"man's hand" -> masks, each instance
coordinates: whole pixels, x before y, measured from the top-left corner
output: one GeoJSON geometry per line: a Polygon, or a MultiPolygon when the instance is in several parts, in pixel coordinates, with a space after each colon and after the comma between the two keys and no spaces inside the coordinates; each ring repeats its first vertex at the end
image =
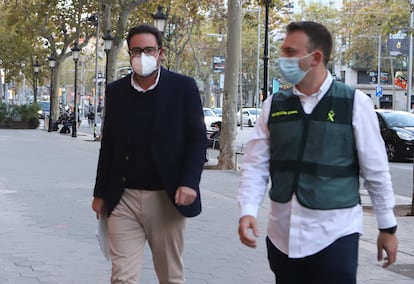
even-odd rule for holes
{"type": "Polygon", "coordinates": [[[195,200],[197,196],[197,192],[193,189],[189,187],[185,186],[179,186],[177,190],[175,196],[175,202],[177,205],[186,206],[187,206],[193,203],[195,200]]]}
{"type": "Polygon", "coordinates": [[[99,219],[101,214],[104,215],[105,213],[104,203],[104,199],[103,198],[95,197],[92,202],[92,206],[93,212],[94,210],[96,214],[96,218],[99,219]]]}
{"type": "Polygon", "coordinates": [[[247,215],[240,218],[239,223],[238,234],[239,232],[240,241],[244,244],[249,247],[254,248],[256,247],[256,239],[259,235],[258,233],[258,229],[256,219],[255,217],[248,215],[247,215]],[[249,236],[249,229],[251,229],[255,238],[249,236]]]}
{"type": "Polygon", "coordinates": [[[398,241],[395,234],[390,234],[386,232],[380,232],[378,236],[377,243],[377,257],[378,261],[380,261],[384,260],[383,268],[384,266],[384,268],[390,265],[396,261],[397,252],[398,248],[398,241]],[[387,255],[386,257],[383,257],[383,251],[385,251],[387,255]]]}

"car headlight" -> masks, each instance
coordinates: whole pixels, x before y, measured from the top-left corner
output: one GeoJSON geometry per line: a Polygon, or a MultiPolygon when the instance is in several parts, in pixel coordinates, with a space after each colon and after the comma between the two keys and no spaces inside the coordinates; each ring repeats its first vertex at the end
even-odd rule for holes
{"type": "Polygon", "coordinates": [[[414,140],[414,135],[411,134],[407,132],[403,131],[396,131],[396,133],[400,139],[405,140],[409,140],[407,141],[414,140]]]}

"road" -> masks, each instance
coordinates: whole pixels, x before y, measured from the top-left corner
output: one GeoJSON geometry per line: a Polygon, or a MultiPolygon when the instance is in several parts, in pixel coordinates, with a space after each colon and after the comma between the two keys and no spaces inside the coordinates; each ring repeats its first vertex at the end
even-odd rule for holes
{"type": "MultiPolygon", "coordinates": [[[[395,194],[411,198],[413,191],[413,165],[412,161],[407,161],[403,162],[395,162],[389,163],[392,180],[393,185],[395,194]]],[[[245,145],[247,142],[253,129],[254,128],[245,127],[241,130],[238,126],[237,131],[236,146],[245,145]]],[[[239,155],[238,159],[238,163],[237,167],[239,167],[243,157],[239,155]]],[[[215,156],[217,156],[219,152],[215,152],[215,156]]],[[[214,154],[210,155],[214,157],[214,154]]]]}
{"type": "MultiPolygon", "coordinates": [[[[389,164],[391,173],[394,190],[395,194],[411,198],[413,190],[413,164],[410,160],[406,162],[393,162],[389,164]]],[[[237,127],[237,135],[235,144],[238,149],[245,146],[252,132],[253,128],[245,126],[243,128],[237,127]]],[[[93,127],[89,127],[86,119],[83,119],[81,125],[78,130],[81,133],[93,134],[93,127]]],[[[214,158],[218,156],[218,151],[214,150],[209,152],[210,158],[214,158]]],[[[237,156],[237,167],[239,168],[243,158],[242,156],[237,156]]],[[[96,132],[98,137],[100,132],[100,121],[98,120],[97,128],[96,132]]]]}
{"type": "Polygon", "coordinates": [[[407,197],[412,197],[413,187],[413,162],[394,162],[389,164],[391,173],[394,190],[395,194],[407,197]]]}

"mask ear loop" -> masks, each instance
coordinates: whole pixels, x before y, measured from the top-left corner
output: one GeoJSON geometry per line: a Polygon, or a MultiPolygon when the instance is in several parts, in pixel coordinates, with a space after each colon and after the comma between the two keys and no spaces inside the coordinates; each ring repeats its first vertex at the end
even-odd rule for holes
{"type": "Polygon", "coordinates": [[[156,68],[159,68],[161,66],[161,62],[162,61],[158,62],[159,55],[160,57],[161,49],[164,47],[160,47],[162,48],[159,48],[156,54],[156,56],[154,56],[157,61],[157,65],[156,68]]]}
{"type": "MultiPolygon", "coordinates": [[[[299,58],[298,63],[298,65],[300,60],[308,57],[314,54],[316,52],[314,51],[310,53],[300,58],[299,58]]],[[[304,70],[302,71],[306,72],[307,75],[308,73],[308,72],[314,67],[310,66],[306,71],[304,70]]],[[[299,67],[301,70],[300,66],[299,64],[299,67]]]]}
{"type": "Polygon", "coordinates": [[[300,60],[308,57],[314,54],[316,52],[314,51],[312,52],[307,54],[300,58],[298,59],[300,60]]]}
{"type": "Polygon", "coordinates": [[[163,49],[163,47],[159,47],[161,48],[158,48],[157,53],[153,56],[156,58],[158,58],[160,54],[162,49],[163,49]]]}

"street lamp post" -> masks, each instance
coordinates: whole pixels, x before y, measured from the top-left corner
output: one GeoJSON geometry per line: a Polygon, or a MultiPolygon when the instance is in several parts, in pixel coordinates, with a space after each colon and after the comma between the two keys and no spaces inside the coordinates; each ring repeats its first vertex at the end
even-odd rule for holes
{"type": "Polygon", "coordinates": [[[113,42],[113,38],[111,35],[110,30],[107,30],[104,37],[103,36],[104,44],[104,49],[106,56],[105,76],[105,88],[106,90],[108,79],[108,56],[110,51],[112,47],[113,42]]]}
{"type": "MultiPolygon", "coordinates": [[[[219,78],[217,80],[219,83],[217,84],[219,90],[223,88],[220,82],[223,82],[225,68],[224,70],[225,56],[223,49],[223,39],[228,35],[222,34],[220,30],[218,34],[214,33],[208,33],[207,36],[212,37],[216,37],[219,43],[219,47],[217,48],[218,52],[218,56],[213,56],[212,69],[213,75],[218,73],[219,78]]],[[[209,107],[212,102],[211,93],[206,93],[204,96],[204,100],[203,104],[209,107]]],[[[219,107],[222,103],[219,93],[220,92],[215,90],[213,94],[215,98],[215,106],[219,107]]],[[[216,84],[216,76],[210,75],[212,77],[211,84],[216,84]]]]}
{"type": "MultiPolygon", "coordinates": [[[[167,24],[168,15],[163,12],[163,8],[162,6],[158,6],[158,10],[156,14],[152,15],[154,21],[154,25],[161,33],[164,37],[167,24]]],[[[171,38],[170,33],[170,24],[169,26],[168,33],[165,37],[165,42],[166,40],[165,46],[166,46],[168,50],[167,61],[167,69],[170,70],[170,42],[171,38]]]]}
{"type": "MultiPolygon", "coordinates": [[[[255,100],[256,108],[256,117],[257,115],[257,110],[259,103],[259,78],[260,60],[260,20],[261,10],[259,6],[258,13],[258,26],[257,35],[258,39],[257,52],[256,73],[256,96],[255,100]]],[[[257,117],[256,118],[257,120],[257,117]]]]}
{"type": "Polygon", "coordinates": [[[104,80],[102,73],[102,72],[99,71],[97,74],[97,79],[98,80],[94,79],[96,88],[95,92],[95,96],[94,100],[95,100],[94,114],[93,118],[94,120],[93,131],[93,135],[95,139],[97,136],[97,122],[98,112],[100,115],[101,109],[101,90],[102,84],[104,80]]]}
{"type": "MultiPolygon", "coordinates": [[[[378,54],[377,71],[377,84],[378,90],[381,86],[381,35],[378,35],[378,54]]],[[[376,94],[376,104],[379,109],[380,107],[380,101],[379,96],[378,98],[376,94]]]]}
{"type": "Polygon", "coordinates": [[[260,59],[260,32],[261,28],[260,24],[261,20],[261,8],[259,7],[258,9],[254,10],[247,10],[247,12],[257,12],[258,14],[258,20],[257,39],[257,53],[256,72],[256,87],[255,98],[254,102],[256,109],[256,120],[257,118],[257,109],[260,101],[259,98],[259,79],[260,59]]]}
{"type": "Polygon", "coordinates": [[[265,25],[264,46],[264,54],[263,58],[264,64],[264,74],[263,83],[264,81],[263,90],[263,101],[267,98],[268,92],[268,63],[269,59],[268,42],[268,36],[269,16],[269,8],[271,1],[272,0],[265,0],[265,25]]]}
{"type": "Polygon", "coordinates": [[[102,92],[101,87],[102,89],[102,84],[104,81],[103,75],[102,72],[98,72],[98,105],[101,104],[101,100],[102,92]]]}
{"type": "Polygon", "coordinates": [[[163,12],[163,8],[162,6],[158,6],[158,9],[157,13],[153,15],[154,22],[154,26],[163,34],[164,34],[165,29],[168,16],[163,12]]]}
{"type": "Polygon", "coordinates": [[[49,100],[50,106],[49,111],[49,115],[48,132],[52,132],[53,130],[53,109],[52,105],[53,101],[53,92],[54,94],[53,87],[53,70],[56,64],[56,60],[52,53],[51,56],[48,58],[51,76],[50,77],[50,95],[49,100]]]}
{"type": "Polygon", "coordinates": [[[38,62],[38,60],[36,60],[36,61],[33,67],[34,67],[34,103],[37,103],[37,90],[38,82],[37,84],[38,79],[38,75],[40,70],[40,66],[38,62]]]}
{"type": "Polygon", "coordinates": [[[95,138],[97,137],[96,130],[97,126],[96,124],[97,110],[98,80],[98,56],[99,36],[100,25],[99,22],[99,15],[97,14],[89,17],[88,20],[89,21],[95,26],[96,26],[96,34],[95,55],[95,88],[94,107],[94,111],[93,132],[93,137],[95,138]]]}
{"type": "Polygon", "coordinates": [[[74,93],[74,107],[73,112],[72,131],[72,137],[77,137],[77,115],[78,117],[77,110],[77,66],[81,49],[79,47],[77,43],[75,43],[75,45],[71,50],[72,52],[72,56],[75,64],[74,93]]]}
{"type": "Polygon", "coordinates": [[[375,96],[373,99],[374,105],[379,108],[380,108],[379,98],[377,96],[377,92],[380,90],[381,86],[381,35],[369,36],[371,35],[360,35],[357,37],[364,38],[373,38],[378,39],[378,43],[377,60],[377,85],[376,89],[375,96]]]}

